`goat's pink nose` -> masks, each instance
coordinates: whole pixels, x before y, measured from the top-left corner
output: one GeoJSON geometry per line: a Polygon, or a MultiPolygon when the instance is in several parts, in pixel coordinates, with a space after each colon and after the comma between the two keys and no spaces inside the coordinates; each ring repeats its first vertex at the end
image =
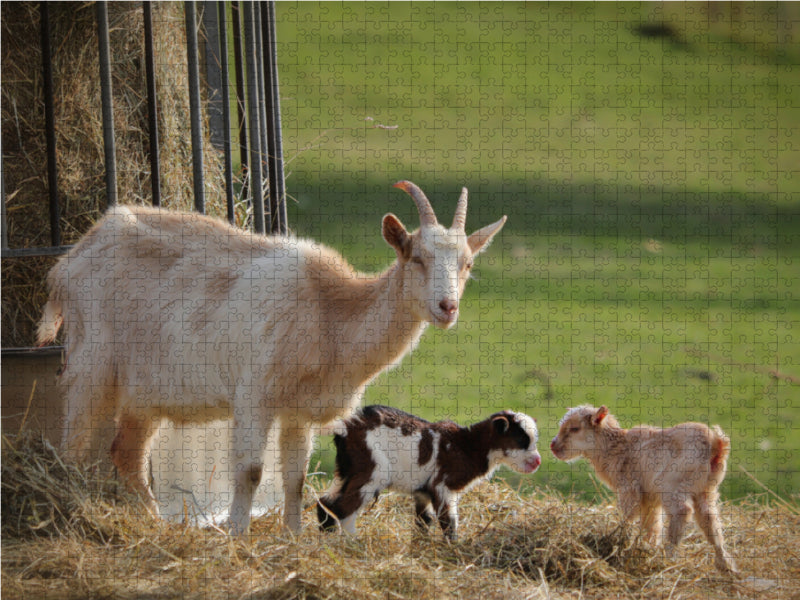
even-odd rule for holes
{"type": "Polygon", "coordinates": [[[445,299],[439,302],[439,306],[444,313],[451,315],[457,312],[458,308],[457,303],[449,299],[445,299]]]}
{"type": "Polygon", "coordinates": [[[526,461],[524,468],[524,472],[528,473],[532,473],[536,471],[539,467],[541,463],[541,459],[538,453],[530,459],[526,461]]]}

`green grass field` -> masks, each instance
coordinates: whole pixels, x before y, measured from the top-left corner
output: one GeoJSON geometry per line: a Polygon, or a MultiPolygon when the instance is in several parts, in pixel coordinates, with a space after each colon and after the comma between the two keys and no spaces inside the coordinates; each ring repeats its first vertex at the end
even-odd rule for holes
{"type": "MultiPolygon", "coordinates": [[[[457,328],[446,332],[428,330],[416,352],[370,387],[363,402],[389,404],[433,419],[450,418],[467,424],[505,407],[526,411],[539,420],[544,467],[522,484],[595,495],[587,466],[558,464],[546,449],[567,406],[606,403],[625,426],[645,422],[664,426],[689,419],[717,423],[732,437],[733,453],[722,495],[729,498],[763,490],[740,469],[744,469],[780,495],[800,494],[800,297],[800,75],[796,4],[689,5],[488,3],[277,3],[283,129],[293,230],[339,249],[356,267],[376,272],[390,263],[394,254],[380,237],[380,216],[392,210],[411,228],[418,222],[413,203],[390,184],[408,178],[425,189],[442,221],[449,222],[461,185],[470,188],[469,230],[509,215],[505,230],[477,263],[475,281],[469,282],[457,328]],[[635,32],[637,25],[664,21],[671,25],[671,38],[645,38],[635,32]],[[771,369],[796,380],[771,377],[771,369]]],[[[322,438],[321,469],[332,468],[331,440],[322,438]]]]}

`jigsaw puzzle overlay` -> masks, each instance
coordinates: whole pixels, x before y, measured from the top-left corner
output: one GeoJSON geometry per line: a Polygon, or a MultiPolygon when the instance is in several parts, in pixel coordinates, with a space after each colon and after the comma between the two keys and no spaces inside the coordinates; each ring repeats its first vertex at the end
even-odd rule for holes
{"type": "MultiPolygon", "coordinates": [[[[427,331],[415,353],[368,388],[364,404],[389,404],[432,420],[451,418],[469,424],[505,407],[536,415],[545,440],[553,436],[565,408],[584,403],[607,404],[626,426],[644,423],[666,426],[688,420],[720,425],[732,438],[732,468],[721,489],[726,498],[762,491],[740,467],[778,494],[798,490],[796,380],[798,375],[795,306],[798,149],[793,141],[798,125],[796,59],[756,6],[673,7],[500,4],[312,5],[287,5],[282,22],[282,93],[287,150],[297,156],[290,164],[290,214],[293,230],[337,247],[359,268],[379,270],[393,258],[376,231],[381,214],[392,210],[408,225],[417,222],[413,207],[392,195],[388,183],[407,178],[421,185],[438,211],[450,210],[462,185],[470,190],[469,223],[478,226],[502,213],[510,216],[501,236],[479,260],[465,292],[459,323],[451,332],[427,331]]],[[[534,484],[595,496],[584,471],[545,460],[534,484]]],[[[773,14],[786,28],[788,16],[773,14]]]]}
{"type": "MultiPolygon", "coordinates": [[[[644,465],[653,465],[655,483],[687,484],[703,474],[703,500],[688,496],[665,502],[664,538],[678,542],[692,510],[700,517],[684,531],[690,543],[704,542],[703,564],[741,573],[780,597],[798,583],[796,556],[768,573],[752,573],[762,559],[763,541],[752,520],[738,518],[740,505],[777,502],[795,525],[800,487],[800,301],[800,54],[797,44],[800,13],[796,4],[352,3],[277,3],[278,56],[291,242],[268,256],[274,272],[227,248],[201,261],[202,249],[185,264],[198,268],[195,281],[159,280],[160,298],[181,303],[187,327],[175,352],[227,362],[181,363],[165,341],[167,330],[179,337],[180,327],[157,329],[159,307],[142,308],[142,327],[161,336],[150,350],[161,352],[188,409],[176,423],[164,422],[152,446],[152,491],[162,517],[224,527],[232,501],[231,530],[241,535],[248,527],[250,508],[240,490],[256,488],[252,513],[279,530],[283,496],[303,490],[303,504],[286,507],[286,524],[297,533],[316,536],[317,520],[359,514],[359,528],[375,541],[382,518],[401,502],[398,521],[423,527],[437,520],[446,535],[486,547],[498,539],[476,537],[510,524],[526,543],[540,535],[534,523],[515,521],[515,503],[544,494],[548,506],[590,515],[611,533],[608,516],[651,493],[644,465]],[[629,451],[639,459],[626,485],[603,475],[603,466],[549,446],[573,406],[607,407],[624,430],[644,423],[660,429],[691,421],[709,425],[679,436],[675,445],[629,451]],[[541,465],[499,469],[491,481],[510,494],[489,506],[463,501],[459,515],[430,513],[426,506],[446,506],[454,470],[430,468],[432,486],[407,489],[417,506],[379,492],[394,481],[415,481],[458,434],[457,425],[486,424],[492,443],[470,442],[475,463],[513,451],[533,453],[537,427],[541,465]],[[329,420],[375,404],[399,410],[408,420],[400,437],[371,422],[362,429],[329,420]],[[207,321],[195,322],[197,302],[173,291],[183,283],[190,289],[234,291],[235,303],[212,298],[207,321]],[[203,422],[211,399],[242,384],[248,390],[227,405],[235,421],[203,422]],[[285,434],[267,433],[273,418],[254,408],[266,391],[285,400],[276,417],[285,434]],[[485,420],[505,409],[536,418],[537,426],[513,427],[485,420]],[[334,511],[317,504],[318,498],[349,486],[375,498],[339,499],[334,511]],[[331,283],[352,272],[362,274],[360,287],[331,283]],[[224,282],[222,264],[240,279],[224,282]],[[287,305],[259,299],[279,293],[287,305]],[[218,341],[214,352],[190,346],[218,341]],[[266,447],[262,465],[251,447],[266,447]],[[373,467],[385,480],[368,480],[373,467]]],[[[144,268],[130,267],[143,288],[153,285],[144,268]]],[[[645,533],[663,533],[652,517],[642,516],[645,533]]],[[[157,232],[167,251],[180,234],[157,232]]],[[[532,569],[525,577],[546,581],[545,572],[532,569]]],[[[246,245],[228,232],[232,248],[246,245]]]]}
{"type": "MultiPolygon", "coordinates": [[[[630,5],[609,7],[477,4],[330,5],[297,3],[278,10],[284,133],[288,155],[291,230],[339,249],[356,268],[379,272],[395,255],[379,234],[380,217],[392,211],[411,229],[419,222],[413,205],[390,189],[393,182],[409,178],[424,189],[438,214],[450,214],[462,186],[469,188],[468,231],[508,214],[503,234],[477,261],[465,291],[457,325],[446,331],[428,328],[415,351],[368,386],[362,405],[383,404],[432,420],[449,419],[469,425],[505,408],[536,416],[543,440],[551,439],[566,408],[586,403],[609,406],[626,428],[642,423],[666,427],[689,420],[719,426],[731,439],[731,459],[720,493],[727,500],[767,490],[792,495],[800,485],[796,429],[798,425],[796,311],[797,145],[797,64],[754,6],[733,8],[734,14],[714,14],[715,8],[692,4],[673,11],[630,5]]],[[[528,491],[546,487],[594,501],[598,492],[587,466],[551,460],[545,446],[543,466],[535,476],[500,474],[528,491]]],[[[330,437],[321,437],[310,465],[324,487],[332,476],[335,451],[330,437]]]]}

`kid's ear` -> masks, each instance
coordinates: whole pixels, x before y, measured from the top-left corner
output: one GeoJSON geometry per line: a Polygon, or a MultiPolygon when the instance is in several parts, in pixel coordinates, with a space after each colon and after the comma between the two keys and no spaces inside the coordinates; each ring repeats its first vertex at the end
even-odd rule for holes
{"type": "Polygon", "coordinates": [[[493,418],[492,420],[492,424],[496,433],[500,434],[504,434],[508,430],[509,426],[509,420],[504,416],[500,415],[493,418]]]}
{"type": "Polygon", "coordinates": [[[394,248],[399,258],[409,258],[411,250],[411,237],[399,219],[393,214],[389,213],[384,216],[382,222],[382,233],[383,237],[388,244],[394,248]]]}
{"type": "Polygon", "coordinates": [[[592,424],[596,426],[600,424],[603,420],[609,413],[608,408],[604,405],[600,407],[592,418],[592,424]]]}

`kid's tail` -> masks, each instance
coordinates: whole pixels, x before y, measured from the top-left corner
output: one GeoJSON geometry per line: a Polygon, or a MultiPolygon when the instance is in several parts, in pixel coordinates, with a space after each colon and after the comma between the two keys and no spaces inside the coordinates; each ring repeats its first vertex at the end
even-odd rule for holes
{"type": "Polygon", "coordinates": [[[713,428],[714,438],[712,442],[712,454],[710,462],[712,471],[716,471],[723,467],[724,467],[730,452],[730,439],[727,437],[719,426],[715,425],[713,428]]]}

